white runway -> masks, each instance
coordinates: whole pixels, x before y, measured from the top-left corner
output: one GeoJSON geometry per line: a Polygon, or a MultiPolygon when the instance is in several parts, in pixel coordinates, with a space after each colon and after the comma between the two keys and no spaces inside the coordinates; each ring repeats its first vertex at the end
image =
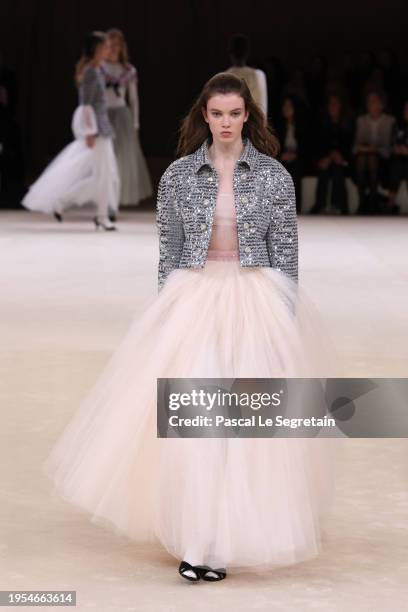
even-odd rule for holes
{"type": "MultiPolygon", "coordinates": [[[[318,559],[263,575],[243,574],[218,583],[189,584],[177,574],[178,561],[161,549],[143,548],[87,521],[87,515],[50,495],[51,487],[40,468],[54,441],[127,330],[131,320],[157,291],[158,240],[154,212],[125,210],[117,224],[118,232],[96,232],[92,223],[92,210],[69,210],[62,225],[49,216],[21,211],[0,211],[0,386],[1,416],[0,590],[39,590],[62,589],[77,590],[77,610],[169,612],[194,611],[324,611],[375,612],[404,609],[408,600],[408,444],[406,439],[347,439],[338,469],[335,510],[324,526],[324,550],[318,559]]],[[[299,217],[300,280],[325,318],[347,377],[408,377],[408,217],[299,217]]]]}

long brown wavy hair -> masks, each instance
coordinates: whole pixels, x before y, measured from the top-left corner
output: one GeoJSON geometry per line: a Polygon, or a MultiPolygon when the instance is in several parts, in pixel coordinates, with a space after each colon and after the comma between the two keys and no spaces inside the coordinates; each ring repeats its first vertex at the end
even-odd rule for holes
{"type": "Polygon", "coordinates": [[[83,45],[82,54],[80,58],[75,67],[74,80],[77,87],[80,85],[82,78],[83,73],[86,67],[89,63],[94,57],[98,46],[106,41],[107,36],[104,32],[100,31],[94,31],[88,33],[85,37],[83,45]]]}
{"type": "Polygon", "coordinates": [[[212,135],[208,125],[204,118],[202,110],[206,110],[208,99],[217,94],[236,93],[244,99],[245,110],[249,112],[247,121],[243,124],[242,137],[248,136],[254,146],[261,152],[273,157],[278,155],[280,148],[279,142],[272,127],[259,106],[255,102],[245,81],[231,73],[225,72],[220,72],[207,81],[188,114],[182,121],[179,130],[179,137],[177,149],[177,156],[184,156],[190,154],[200,147],[208,137],[212,142],[212,135]]]}

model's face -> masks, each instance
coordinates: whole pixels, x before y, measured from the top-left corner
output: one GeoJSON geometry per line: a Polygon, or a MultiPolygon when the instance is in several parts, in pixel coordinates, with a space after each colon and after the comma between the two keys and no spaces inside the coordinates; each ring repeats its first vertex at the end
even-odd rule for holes
{"type": "Polygon", "coordinates": [[[117,37],[111,37],[113,38],[109,38],[110,44],[110,51],[107,59],[112,62],[116,62],[118,61],[121,50],[121,42],[119,38],[117,37]]]}
{"type": "Polygon", "coordinates": [[[108,56],[110,52],[110,43],[109,39],[106,39],[106,40],[98,45],[95,52],[95,57],[94,59],[98,62],[104,61],[108,56]]]}
{"type": "Polygon", "coordinates": [[[370,115],[374,117],[378,117],[382,112],[383,111],[383,107],[380,97],[375,94],[370,94],[367,99],[367,110],[370,115]]]}
{"type": "Polygon", "coordinates": [[[243,98],[235,93],[229,93],[225,94],[217,94],[213,96],[208,100],[206,109],[203,109],[203,115],[205,120],[208,124],[214,141],[223,142],[233,142],[241,137],[243,126],[247,120],[249,113],[245,109],[245,104],[243,98]]]}

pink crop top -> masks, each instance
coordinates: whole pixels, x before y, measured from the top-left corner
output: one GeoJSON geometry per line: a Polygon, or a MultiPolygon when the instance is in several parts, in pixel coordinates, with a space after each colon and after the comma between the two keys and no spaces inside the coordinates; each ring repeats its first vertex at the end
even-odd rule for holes
{"type": "Polygon", "coordinates": [[[207,260],[230,260],[239,259],[239,253],[235,206],[233,193],[218,192],[217,199],[207,260]]]}

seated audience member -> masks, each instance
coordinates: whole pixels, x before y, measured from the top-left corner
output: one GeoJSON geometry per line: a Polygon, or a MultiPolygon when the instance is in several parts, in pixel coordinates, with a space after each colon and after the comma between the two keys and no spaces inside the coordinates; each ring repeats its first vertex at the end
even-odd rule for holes
{"type": "Polygon", "coordinates": [[[346,182],[351,156],[351,149],[353,142],[353,124],[345,104],[340,95],[336,94],[330,94],[327,101],[326,111],[316,128],[315,135],[314,157],[317,168],[318,178],[314,205],[311,210],[311,214],[317,214],[326,207],[328,188],[331,180],[331,201],[334,207],[340,210],[342,214],[348,214],[348,200],[346,182]]]}
{"type": "Polygon", "coordinates": [[[380,211],[380,203],[378,191],[378,185],[386,179],[388,167],[387,163],[389,159],[391,150],[391,138],[395,118],[384,112],[385,104],[385,95],[381,92],[372,91],[366,95],[366,105],[367,113],[358,117],[353,150],[355,158],[355,167],[357,184],[359,192],[359,207],[356,214],[374,214],[380,211]]]}
{"type": "Polygon", "coordinates": [[[278,160],[282,163],[292,176],[295,188],[297,213],[301,211],[301,181],[302,177],[307,145],[307,140],[306,126],[300,106],[295,96],[285,95],[282,101],[280,112],[275,125],[276,131],[281,145],[281,149],[278,160]]]}
{"type": "Polygon", "coordinates": [[[383,210],[384,213],[399,214],[399,206],[395,204],[395,201],[401,182],[405,180],[408,188],[408,99],[406,99],[403,105],[402,110],[397,122],[394,124],[391,141],[391,155],[389,165],[390,174],[389,175],[389,192],[388,199],[383,210]]]}

